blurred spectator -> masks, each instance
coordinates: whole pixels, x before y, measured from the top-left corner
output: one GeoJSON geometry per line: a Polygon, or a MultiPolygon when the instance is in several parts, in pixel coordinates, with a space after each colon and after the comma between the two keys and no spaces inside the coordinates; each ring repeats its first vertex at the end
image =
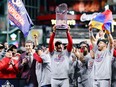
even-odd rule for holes
{"type": "Polygon", "coordinates": [[[0,45],[0,59],[2,59],[3,58],[5,53],[4,52],[4,47],[1,43],[0,45]]]}
{"type": "Polygon", "coordinates": [[[42,59],[36,54],[34,48],[33,50],[34,45],[33,41],[29,40],[27,40],[25,44],[25,46],[26,52],[25,52],[22,54],[21,55],[19,63],[19,71],[20,69],[19,77],[25,79],[26,79],[26,84],[27,82],[26,86],[30,86],[31,84],[31,87],[38,87],[37,77],[36,76],[35,71],[36,63],[36,59],[38,62],[42,62],[42,59]]]}
{"type": "Polygon", "coordinates": [[[114,40],[114,49],[113,56],[116,57],[116,40],[114,40]]]}
{"type": "Polygon", "coordinates": [[[13,57],[20,57],[20,55],[17,50],[19,49],[16,47],[16,45],[11,44],[9,47],[9,49],[13,50],[12,51],[13,57]]]}
{"type": "Polygon", "coordinates": [[[16,78],[16,76],[18,72],[18,59],[14,58],[12,54],[12,50],[10,49],[8,49],[6,53],[4,58],[0,60],[2,61],[3,65],[2,64],[1,67],[2,65],[4,68],[5,69],[0,70],[0,78],[16,78]],[[3,66],[4,64],[6,65],[4,66],[3,66]],[[8,62],[8,60],[9,60],[9,61],[8,62]]]}
{"type": "Polygon", "coordinates": [[[1,60],[5,55],[7,51],[9,48],[9,46],[7,42],[4,42],[2,46],[2,43],[0,49],[1,47],[0,58],[1,60]]]}
{"type": "Polygon", "coordinates": [[[4,44],[4,47],[5,51],[9,49],[9,44],[6,42],[2,43],[4,44]]]}
{"type": "Polygon", "coordinates": [[[23,53],[26,51],[25,47],[25,43],[26,42],[22,41],[20,47],[18,49],[18,53],[22,54],[23,53]]]}

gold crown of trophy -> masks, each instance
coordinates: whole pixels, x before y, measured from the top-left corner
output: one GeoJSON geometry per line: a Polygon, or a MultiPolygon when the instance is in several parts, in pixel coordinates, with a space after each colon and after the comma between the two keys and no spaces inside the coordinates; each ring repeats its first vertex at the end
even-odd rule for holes
{"type": "Polygon", "coordinates": [[[67,21],[67,11],[68,7],[67,9],[67,4],[63,3],[59,5],[56,7],[56,29],[63,29],[63,30],[68,28],[67,21]]]}

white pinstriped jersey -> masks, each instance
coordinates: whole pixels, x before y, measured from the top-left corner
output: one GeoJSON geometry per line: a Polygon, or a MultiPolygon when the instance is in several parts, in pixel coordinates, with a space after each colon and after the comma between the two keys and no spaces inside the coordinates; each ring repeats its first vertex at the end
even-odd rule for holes
{"type": "Polygon", "coordinates": [[[94,49],[95,55],[94,63],[93,67],[94,65],[93,70],[93,78],[96,79],[110,79],[111,77],[111,66],[113,55],[113,50],[114,49],[110,50],[109,44],[107,48],[107,49],[103,51],[95,50],[94,49]]]}
{"type": "Polygon", "coordinates": [[[62,52],[57,52],[55,51],[51,53],[51,69],[52,75],[51,73],[52,78],[57,79],[63,79],[68,78],[69,70],[70,54],[67,50],[63,50],[62,52]]]}

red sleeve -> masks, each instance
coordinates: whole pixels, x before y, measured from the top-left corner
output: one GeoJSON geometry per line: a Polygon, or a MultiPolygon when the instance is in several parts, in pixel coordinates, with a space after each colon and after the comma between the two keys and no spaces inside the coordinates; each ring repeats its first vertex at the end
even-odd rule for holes
{"type": "Polygon", "coordinates": [[[91,51],[93,49],[93,45],[91,44],[89,46],[91,51]]]}
{"type": "Polygon", "coordinates": [[[115,58],[116,56],[116,50],[114,48],[113,55],[115,58]]]}
{"type": "Polygon", "coordinates": [[[13,66],[11,68],[9,64],[9,68],[8,66],[7,71],[13,72],[17,72],[18,74],[19,71],[18,66],[19,65],[15,63],[18,63],[14,60],[13,60],[15,65],[11,65],[13,66]]]}
{"type": "Polygon", "coordinates": [[[73,44],[72,39],[72,38],[69,32],[67,31],[68,44],[67,47],[68,52],[71,52],[73,44]]]}
{"type": "Polygon", "coordinates": [[[9,65],[10,58],[4,57],[6,58],[1,59],[0,62],[0,70],[6,69],[10,66],[9,65]]]}
{"type": "Polygon", "coordinates": [[[14,71],[18,73],[19,72],[18,63],[14,63],[16,64],[13,66],[14,71]]]}
{"type": "MultiPolygon", "coordinates": [[[[14,71],[18,73],[19,71],[19,67],[18,69],[19,63],[18,65],[19,60],[20,59],[16,60],[13,60],[15,65],[13,67],[14,71]]],[[[17,56],[20,58],[20,55],[17,56]]]]}
{"type": "Polygon", "coordinates": [[[40,63],[44,62],[43,61],[41,57],[36,53],[33,54],[35,60],[39,62],[40,63]]]}
{"type": "Polygon", "coordinates": [[[55,34],[54,31],[50,37],[49,46],[49,51],[52,52],[54,51],[54,42],[53,44],[54,40],[55,34]]]}

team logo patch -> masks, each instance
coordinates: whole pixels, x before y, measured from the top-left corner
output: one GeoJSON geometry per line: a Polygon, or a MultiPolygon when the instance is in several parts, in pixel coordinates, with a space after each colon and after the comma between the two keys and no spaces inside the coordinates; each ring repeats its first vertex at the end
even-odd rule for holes
{"type": "Polygon", "coordinates": [[[64,58],[62,54],[59,54],[59,56],[58,54],[56,58],[54,58],[55,63],[56,62],[63,62],[64,60],[64,58]]]}
{"type": "Polygon", "coordinates": [[[91,60],[88,62],[88,68],[91,69],[92,69],[93,66],[93,62],[95,61],[91,60]]]}
{"type": "Polygon", "coordinates": [[[103,55],[99,54],[97,54],[96,57],[95,61],[99,62],[102,61],[103,57],[103,55]]]}

